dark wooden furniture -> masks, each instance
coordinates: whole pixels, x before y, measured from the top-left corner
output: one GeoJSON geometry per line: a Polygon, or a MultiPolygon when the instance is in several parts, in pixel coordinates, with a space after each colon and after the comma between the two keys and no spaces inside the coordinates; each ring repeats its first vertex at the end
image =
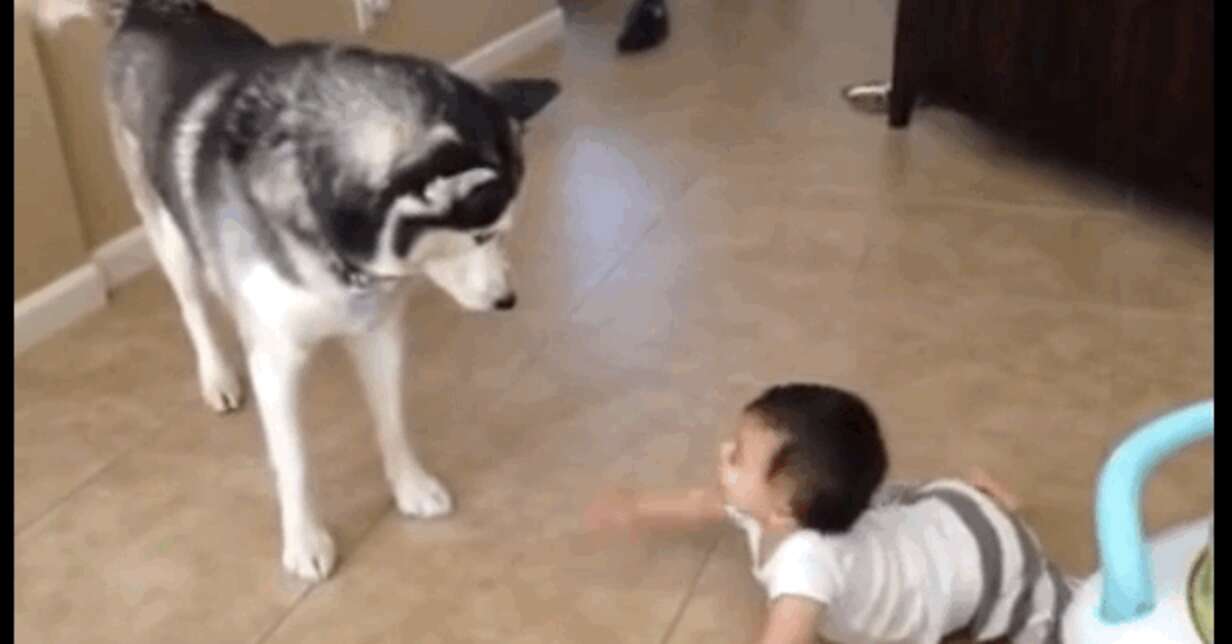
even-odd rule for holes
{"type": "Polygon", "coordinates": [[[1169,200],[1203,212],[1211,212],[1214,175],[1213,0],[899,0],[889,115],[891,127],[905,127],[917,98],[955,109],[976,119],[1013,132],[1169,200]]]}

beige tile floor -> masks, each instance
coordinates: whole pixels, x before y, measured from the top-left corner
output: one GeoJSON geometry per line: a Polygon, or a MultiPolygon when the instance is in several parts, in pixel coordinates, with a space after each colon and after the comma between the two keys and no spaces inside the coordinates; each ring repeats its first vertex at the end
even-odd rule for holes
{"type": "MultiPolygon", "coordinates": [[[[1212,233],[1119,188],[1039,159],[947,112],[922,112],[908,131],[888,131],[882,120],[848,111],[837,96],[841,84],[887,74],[892,21],[889,3],[861,0],[675,1],[674,34],[665,47],[646,57],[616,61],[610,51],[624,1],[571,4],[567,40],[523,64],[521,71],[558,76],[567,90],[529,134],[530,174],[516,248],[523,306],[512,316],[469,317],[426,287],[413,299],[413,377],[406,383],[417,443],[456,494],[460,510],[447,520],[416,523],[397,517],[382,477],[368,418],[342,352],[328,349],[314,367],[306,400],[313,463],[325,517],[339,538],[342,562],[333,580],[311,589],[280,574],[275,503],[254,410],[218,418],[199,403],[188,346],[168,289],[153,272],[120,291],[110,307],[22,356],[15,364],[15,634],[21,643],[647,642],[675,644],[748,640],[762,610],[737,533],[721,528],[629,544],[598,540],[579,529],[578,513],[595,491],[611,483],[670,484],[708,476],[715,438],[741,403],[768,382],[818,378],[860,389],[882,413],[897,476],[945,475],[974,462],[995,470],[1021,493],[1045,544],[1068,569],[1086,574],[1095,563],[1090,513],[1094,476],[1109,447],[1137,421],[1212,392],[1212,233]]],[[[1213,453],[1197,448],[1166,464],[1146,490],[1146,516],[1153,529],[1210,509],[1213,453]]]]}

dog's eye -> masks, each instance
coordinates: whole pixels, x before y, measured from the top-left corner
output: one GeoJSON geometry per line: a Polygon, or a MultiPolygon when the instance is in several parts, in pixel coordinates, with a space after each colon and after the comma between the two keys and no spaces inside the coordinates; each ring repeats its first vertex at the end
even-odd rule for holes
{"type": "Polygon", "coordinates": [[[489,233],[482,233],[474,235],[473,239],[476,244],[481,246],[489,242],[495,237],[495,233],[487,232],[489,233]]]}

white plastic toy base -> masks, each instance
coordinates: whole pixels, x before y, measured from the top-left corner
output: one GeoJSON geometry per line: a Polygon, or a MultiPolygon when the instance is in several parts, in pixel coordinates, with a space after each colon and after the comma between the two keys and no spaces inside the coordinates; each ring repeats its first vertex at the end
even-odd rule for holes
{"type": "Polygon", "coordinates": [[[1156,607],[1149,613],[1125,624],[1109,625],[1098,618],[1101,577],[1098,573],[1085,581],[1075,595],[1063,623],[1063,640],[1068,644],[1203,644],[1194,626],[1187,598],[1189,577],[1200,553],[1207,543],[1212,519],[1208,517],[1164,532],[1152,541],[1150,546],[1151,562],[1157,588],[1156,607]]]}

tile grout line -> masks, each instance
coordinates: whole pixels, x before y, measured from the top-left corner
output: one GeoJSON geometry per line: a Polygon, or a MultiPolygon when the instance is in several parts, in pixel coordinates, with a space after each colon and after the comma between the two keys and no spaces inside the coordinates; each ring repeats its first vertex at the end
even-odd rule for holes
{"type": "MultiPolygon", "coordinates": [[[[273,622],[271,626],[252,640],[252,644],[262,644],[270,640],[287,621],[295,611],[299,607],[310,597],[317,588],[332,581],[333,575],[304,589],[298,595],[282,614],[273,622]]],[[[388,510],[376,518],[358,537],[355,542],[355,547],[352,551],[352,557],[358,548],[389,514],[388,510]]],[[[342,563],[340,558],[336,563],[334,573],[339,571],[338,563],[342,563]]],[[[392,512],[397,513],[396,504],[392,512]]],[[[286,575],[285,571],[280,574],[286,575]]]]}
{"type": "MultiPolygon", "coordinates": [[[[16,541],[45,521],[65,504],[99,479],[122,461],[131,457],[136,453],[152,445],[169,430],[164,429],[150,431],[136,440],[132,444],[118,452],[57,499],[50,503],[46,509],[37,516],[15,530],[14,539],[16,541]]],[[[233,418],[241,414],[233,412],[221,415],[233,418]]],[[[184,409],[188,409],[196,405],[181,405],[184,409]]],[[[200,410],[194,410],[189,413],[196,413],[200,410]]]]}
{"type": "Polygon", "coordinates": [[[53,502],[40,514],[27,522],[14,533],[15,542],[44,522],[70,500],[101,477],[121,461],[141,449],[154,443],[164,430],[150,432],[114,456],[53,502]]]}
{"type": "MultiPolygon", "coordinates": [[[[985,304],[994,299],[1019,304],[1029,304],[1072,309],[1076,307],[1101,313],[1124,313],[1146,317],[1169,319],[1178,318],[1193,321],[1210,321],[1211,315],[1200,312],[1146,304],[1121,302],[1119,288],[1116,298],[1092,297],[1088,298],[1070,297],[1059,297],[1022,290],[1005,292],[982,292],[978,289],[952,289],[937,285],[930,285],[916,289],[917,301],[932,301],[947,297],[961,297],[967,303],[985,304]]],[[[881,294],[865,295],[861,302],[888,302],[902,299],[881,294]]],[[[871,253],[874,244],[870,243],[868,249],[871,253]]]]}
{"type": "Polygon", "coordinates": [[[132,446],[119,454],[93,471],[80,482],[55,500],[42,512],[16,529],[14,536],[15,541],[21,540],[27,533],[31,532],[79,492],[100,477],[116,463],[139,448],[139,446],[132,446]]]}
{"type": "MultiPolygon", "coordinates": [[[[1006,209],[1029,217],[1070,218],[1098,221],[1119,220],[1135,212],[1124,205],[1089,203],[1082,201],[1036,201],[1025,198],[1007,198],[973,197],[957,192],[951,194],[900,192],[888,194],[874,187],[856,186],[846,183],[821,183],[812,184],[812,189],[840,196],[865,199],[883,198],[907,206],[918,204],[972,208],[984,206],[996,209],[1006,209]]],[[[1010,216],[1003,214],[994,216],[1010,216]]]]}
{"type": "Polygon", "coordinates": [[[700,583],[701,578],[723,538],[724,534],[720,532],[707,550],[690,583],[687,590],[669,624],[658,644],[668,644],[675,633],[700,583]]]}

